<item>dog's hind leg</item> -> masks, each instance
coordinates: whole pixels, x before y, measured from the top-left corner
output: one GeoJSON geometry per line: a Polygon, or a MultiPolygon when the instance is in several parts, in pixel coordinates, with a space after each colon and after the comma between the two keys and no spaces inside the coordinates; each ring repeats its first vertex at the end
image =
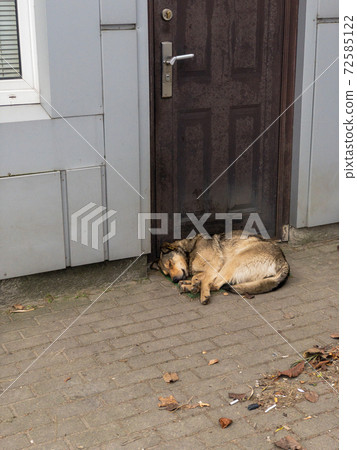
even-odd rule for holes
{"type": "MultiPolygon", "coordinates": [[[[281,268],[276,274],[276,275],[258,280],[240,283],[235,285],[228,285],[231,288],[229,289],[232,293],[245,294],[259,294],[269,292],[276,288],[285,281],[289,273],[289,266],[286,262],[281,268]]],[[[228,288],[226,283],[225,288],[228,288]]]]}

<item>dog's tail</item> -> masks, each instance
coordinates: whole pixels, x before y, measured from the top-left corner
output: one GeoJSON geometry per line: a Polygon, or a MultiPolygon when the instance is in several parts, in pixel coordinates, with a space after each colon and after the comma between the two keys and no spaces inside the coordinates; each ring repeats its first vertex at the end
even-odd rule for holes
{"type": "Polygon", "coordinates": [[[237,294],[250,294],[252,295],[265,293],[271,291],[275,289],[285,282],[289,274],[290,269],[289,265],[285,259],[284,259],[278,271],[275,275],[271,277],[253,281],[247,282],[242,283],[234,285],[226,284],[221,288],[237,294]]]}

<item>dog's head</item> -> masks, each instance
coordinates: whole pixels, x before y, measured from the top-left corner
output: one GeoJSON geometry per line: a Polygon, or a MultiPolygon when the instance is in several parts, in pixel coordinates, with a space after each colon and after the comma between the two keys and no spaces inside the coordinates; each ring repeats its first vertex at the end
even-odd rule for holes
{"type": "MultiPolygon", "coordinates": [[[[156,264],[158,269],[162,271],[165,275],[169,275],[173,282],[177,282],[183,280],[187,278],[189,272],[188,263],[188,259],[184,250],[181,246],[176,243],[171,244],[165,242],[161,247],[160,253],[160,257],[156,264]]],[[[152,265],[152,268],[155,268],[155,265],[152,265]]]]}

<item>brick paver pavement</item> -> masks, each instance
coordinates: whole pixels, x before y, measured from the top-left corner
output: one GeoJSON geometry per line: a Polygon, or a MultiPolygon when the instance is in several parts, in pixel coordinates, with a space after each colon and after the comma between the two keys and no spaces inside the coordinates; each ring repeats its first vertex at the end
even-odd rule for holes
{"type": "MultiPolygon", "coordinates": [[[[292,435],[308,449],[338,449],[338,396],[321,378],[315,389],[321,396],[316,404],[304,400],[285,408],[277,408],[267,413],[260,409],[248,412],[246,402],[229,406],[228,391],[245,392],[262,374],[282,368],[299,359],[293,349],[258,315],[257,310],[299,352],[314,345],[331,343],[330,334],[338,329],[338,253],[336,241],[297,249],[284,246],[291,268],[291,275],[286,285],[274,292],[258,296],[250,301],[256,312],[237,295],[216,293],[207,306],[202,306],[198,300],[179,295],[176,287],[158,273],[152,273],[148,280],[115,285],[106,293],[23,375],[1,396],[0,425],[0,448],[73,449],[83,448],[124,449],[185,449],[210,448],[273,449],[274,441],[288,434],[292,435]],[[158,396],[174,395],[179,402],[202,401],[211,404],[209,408],[184,409],[174,412],[162,411],[157,408],[158,396]],[[173,384],[166,384],[161,377],[166,370],[178,372],[180,380],[173,384]],[[217,422],[220,417],[229,417],[234,420],[230,427],[222,430],[217,422]],[[213,358],[219,359],[219,363],[209,366],[208,361],[213,358]],[[275,432],[283,424],[291,429],[275,432]]],[[[98,297],[99,292],[89,292],[89,297],[63,298],[41,304],[32,312],[12,314],[4,310],[1,314],[0,356],[1,386],[4,390],[86,307],[98,297]]]]}

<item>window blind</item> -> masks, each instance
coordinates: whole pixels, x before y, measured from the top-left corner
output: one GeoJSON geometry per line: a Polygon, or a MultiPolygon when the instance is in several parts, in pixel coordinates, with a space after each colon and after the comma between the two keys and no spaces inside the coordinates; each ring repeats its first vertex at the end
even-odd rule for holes
{"type": "Polygon", "coordinates": [[[0,0],[0,80],[5,79],[21,78],[21,70],[20,51],[18,33],[17,11],[16,4],[16,0],[0,0]]]}

